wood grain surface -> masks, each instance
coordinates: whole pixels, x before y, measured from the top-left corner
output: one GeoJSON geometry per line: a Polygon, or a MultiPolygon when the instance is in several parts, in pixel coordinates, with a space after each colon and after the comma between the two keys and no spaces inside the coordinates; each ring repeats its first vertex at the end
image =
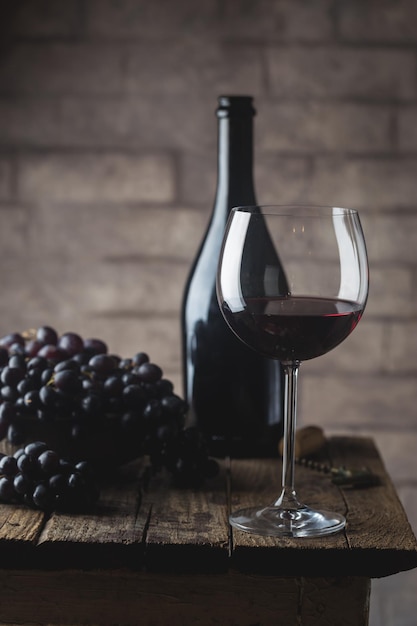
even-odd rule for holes
{"type": "Polygon", "coordinates": [[[363,576],[372,578],[394,574],[417,566],[417,543],[391,481],[372,441],[367,438],[331,438],[321,459],[334,465],[347,465],[353,468],[368,467],[381,479],[377,486],[360,489],[334,486],[328,475],[302,466],[297,467],[296,479],[300,498],[306,503],[341,512],[347,516],[347,529],[343,532],[324,538],[281,539],[257,536],[237,531],[231,531],[228,521],[229,509],[250,504],[269,504],[279,495],[280,469],[278,459],[222,461],[220,474],[201,489],[174,489],[166,475],[158,476],[146,483],[143,478],[144,464],[138,461],[125,467],[106,484],[96,509],[86,514],[53,513],[49,515],[17,505],[0,504],[0,551],[3,568],[25,567],[38,569],[103,568],[127,567],[131,569],[158,572],[222,572],[230,570],[279,576],[363,576]]]}

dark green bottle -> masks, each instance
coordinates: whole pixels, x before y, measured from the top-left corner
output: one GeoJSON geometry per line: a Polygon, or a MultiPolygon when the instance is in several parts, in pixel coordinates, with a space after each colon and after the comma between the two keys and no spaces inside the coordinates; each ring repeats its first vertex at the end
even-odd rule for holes
{"type": "Polygon", "coordinates": [[[256,204],[253,176],[253,99],[248,96],[221,96],[218,100],[218,179],[214,207],[208,227],[190,273],[184,293],[182,312],[182,333],[184,396],[190,406],[188,425],[196,425],[207,437],[211,454],[219,456],[251,457],[276,455],[278,443],[283,430],[283,377],[280,363],[267,360],[246,347],[229,329],[220,311],[216,295],[215,283],[218,260],[224,232],[229,213],[234,206],[256,204]]]}

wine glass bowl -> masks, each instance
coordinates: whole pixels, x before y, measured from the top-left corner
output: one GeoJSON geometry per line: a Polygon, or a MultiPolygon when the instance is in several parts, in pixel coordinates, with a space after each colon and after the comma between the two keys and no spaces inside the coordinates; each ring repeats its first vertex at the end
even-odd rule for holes
{"type": "Polygon", "coordinates": [[[252,206],[233,209],[226,227],[217,274],[217,292],[220,308],[228,325],[241,341],[263,356],[281,361],[285,375],[284,446],[281,496],[271,505],[231,513],[230,523],[238,529],[265,535],[306,536],[326,535],[341,530],[345,524],[344,517],[335,513],[313,510],[298,501],[294,485],[294,443],[296,416],[298,371],[301,362],[318,357],[333,349],[346,339],[359,323],[366,304],[368,292],[368,266],[365,242],[358,213],[354,209],[308,206],[252,206]]]}

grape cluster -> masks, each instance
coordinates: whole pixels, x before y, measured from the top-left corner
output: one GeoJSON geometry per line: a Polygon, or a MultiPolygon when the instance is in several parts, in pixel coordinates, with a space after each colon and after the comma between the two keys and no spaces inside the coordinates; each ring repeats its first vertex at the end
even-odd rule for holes
{"type": "Polygon", "coordinates": [[[49,449],[46,443],[38,441],[30,443],[19,449],[12,455],[0,454],[0,501],[9,503],[13,502],[24,503],[30,506],[44,510],[68,510],[84,509],[94,504],[99,496],[99,489],[93,476],[93,472],[85,462],[71,463],[60,458],[56,452],[49,449]]]}
{"type": "Polygon", "coordinates": [[[20,446],[31,440],[37,426],[42,428],[43,438],[54,453],[74,461],[81,459],[96,460],[98,456],[102,465],[110,465],[111,452],[121,462],[149,454],[154,470],[166,467],[171,473],[177,483],[195,485],[216,474],[217,464],[209,457],[203,438],[195,429],[185,429],[186,402],[175,393],[172,382],[165,378],[160,367],[151,361],[146,353],[140,352],[127,359],[109,353],[106,343],[99,339],[84,339],[74,332],[67,332],[59,336],[54,328],[43,326],[29,333],[12,333],[0,338],[0,440],[6,438],[13,445],[20,446]],[[52,433],[60,435],[58,443],[48,440],[52,433]]]}

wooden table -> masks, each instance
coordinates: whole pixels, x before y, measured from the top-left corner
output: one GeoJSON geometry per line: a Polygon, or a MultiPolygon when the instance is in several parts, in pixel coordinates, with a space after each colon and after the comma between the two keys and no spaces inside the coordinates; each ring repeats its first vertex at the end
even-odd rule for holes
{"type": "Polygon", "coordinates": [[[273,501],[279,490],[279,462],[275,460],[237,460],[229,464],[223,461],[220,475],[201,490],[174,490],[165,475],[154,479],[144,489],[139,462],[128,465],[106,486],[94,515],[54,514],[50,516],[21,506],[0,504],[0,624],[135,625],[229,625],[360,626],[368,624],[368,609],[371,578],[394,575],[417,566],[417,542],[372,440],[357,438],[333,438],[328,441],[326,460],[355,467],[367,466],[380,476],[380,485],[364,489],[341,488],[332,484],[328,475],[300,466],[296,473],[300,497],[309,504],[318,504],[345,514],[348,522],[346,531],[326,538],[312,539],[285,539],[263,538],[232,530],[227,522],[229,507],[273,501]]]}

